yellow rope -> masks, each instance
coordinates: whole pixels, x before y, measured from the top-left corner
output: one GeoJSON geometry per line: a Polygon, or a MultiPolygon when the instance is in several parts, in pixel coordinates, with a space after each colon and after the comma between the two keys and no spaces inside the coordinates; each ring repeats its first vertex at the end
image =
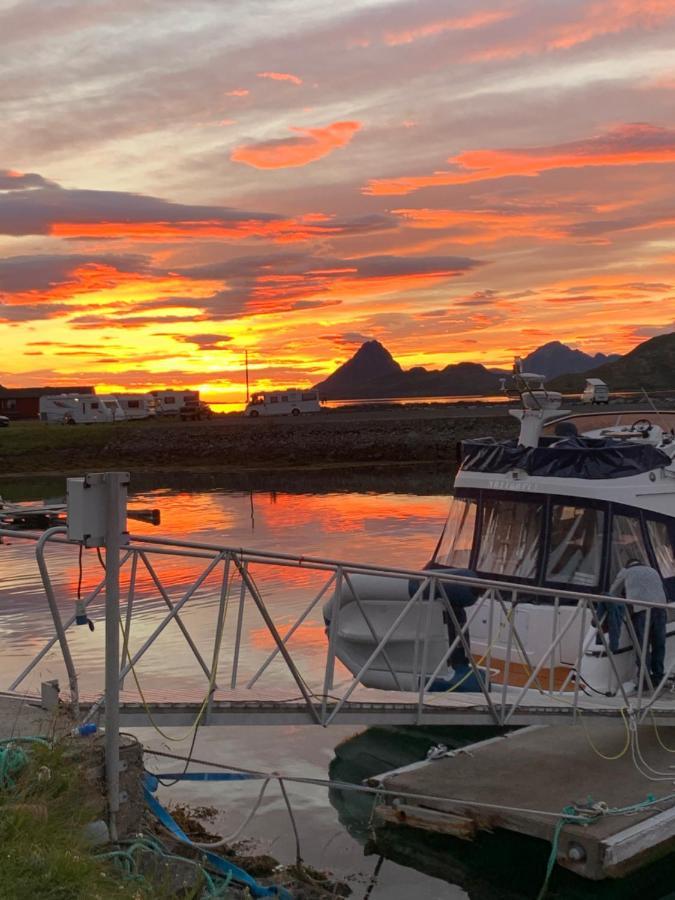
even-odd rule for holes
{"type": "Polygon", "coordinates": [[[214,652],[214,665],[209,680],[208,689],[194,722],[190,727],[187,733],[178,737],[171,736],[158,726],[153,717],[143,691],[132,660],[129,644],[122,620],[120,615],[120,626],[127,658],[134,681],[142,703],[151,726],[167,741],[179,743],[191,738],[197,729],[206,710],[215,684],[223,636],[225,630],[224,626],[228,608],[231,579],[229,579],[225,600],[223,623],[214,652]]]}
{"type": "Polygon", "coordinates": [[[630,748],[631,736],[629,724],[623,707],[620,711],[626,732],[626,739],[625,744],[621,750],[615,755],[605,755],[595,746],[583,718],[583,711],[578,709],[580,720],[586,735],[589,744],[594,753],[601,758],[607,761],[614,761],[623,757],[630,748]]]}
{"type": "Polygon", "coordinates": [[[650,711],[650,716],[652,720],[656,738],[661,747],[668,753],[675,753],[675,748],[671,748],[665,745],[662,740],[658,729],[654,715],[652,711],[650,711]]]}

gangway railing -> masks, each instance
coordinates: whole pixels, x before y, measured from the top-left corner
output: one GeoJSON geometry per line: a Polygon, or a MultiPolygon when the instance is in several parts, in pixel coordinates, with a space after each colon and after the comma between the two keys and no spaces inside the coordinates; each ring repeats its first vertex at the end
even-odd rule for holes
{"type": "MultiPolygon", "coordinates": [[[[199,724],[209,724],[220,698],[242,698],[256,686],[259,699],[269,687],[269,703],[284,682],[296,688],[308,722],[326,726],[341,719],[354,702],[413,707],[415,723],[439,722],[439,706],[450,710],[461,701],[481,708],[486,723],[501,727],[522,723],[522,710],[537,708],[540,714],[577,722],[580,716],[629,714],[639,722],[648,714],[675,717],[675,702],[665,690],[673,662],[657,685],[652,683],[648,663],[649,620],[653,609],[663,609],[662,604],[630,599],[634,611],[645,610],[647,623],[640,643],[630,614],[623,617],[623,643],[618,647],[604,628],[611,609],[624,608],[624,598],[465,576],[439,570],[406,569],[132,534],[116,555],[126,599],[115,623],[123,647],[117,664],[120,690],[131,676],[144,703],[139,664],[162,639],[168,626],[174,622],[205,683],[202,702],[196,705],[199,724]],[[407,598],[383,630],[373,618],[355,576],[378,575],[409,587],[407,598]],[[349,674],[339,660],[340,621],[345,599],[355,604],[370,636],[370,650],[356,673],[349,674]],[[290,624],[281,625],[275,587],[289,570],[302,570],[309,577],[302,608],[290,624]],[[323,644],[308,661],[293,642],[308,619],[321,627],[320,603],[333,597],[332,612],[323,644]],[[525,634],[521,611],[533,604],[551,608],[551,630],[547,645],[533,652],[525,634]],[[413,634],[414,661],[405,686],[393,655],[400,630],[411,620],[417,624],[413,634]],[[443,693],[438,690],[439,679],[447,678],[450,658],[459,647],[465,652],[473,692],[462,692],[451,682],[443,693]],[[436,660],[430,658],[433,606],[441,609],[449,628],[447,646],[436,660]],[[187,561],[198,568],[181,586],[179,595],[160,570],[162,560],[187,561]],[[258,617],[273,648],[264,657],[252,646],[243,622],[252,610],[258,617]],[[150,599],[166,607],[147,636],[137,644],[137,616],[150,599]],[[474,588],[479,599],[463,613],[451,600],[454,584],[474,588]],[[401,697],[366,686],[374,668],[385,673],[401,697]],[[604,681],[600,688],[583,675],[589,661],[603,660],[604,681]],[[198,602],[206,639],[199,637],[183,616],[198,602]],[[478,653],[474,631],[478,622],[488,623],[478,653]],[[225,662],[230,666],[226,689],[220,686],[225,662]],[[237,606],[234,621],[226,615],[231,604],[237,606]],[[630,692],[626,682],[635,678],[635,690],[630,692]],[[570,657],[570,635],[576,648],[570,657]],[[149,586],[139,586],[142,574],[149,586]]],[[[100,554],[101,578],[64,621],[46,556],[51,545],[72,546],[74,566],[82,544],[68,539],[62,527],[40,533],[0,530],[0,535],[33,542],[55,633],[8,686],[18,692],[58,643],[67,673],[71,699],[77,712],[80,701],[80,679],[68,636],[79,619],[104,594],[111,563],[100,554]]],[[[88,719],[105,707],[105,694],[85,703],[88,719]]],[[[185,693],[164,674],[165,692],[185,693]]],[[[96,672],[88,671],[88,683],[96,683],[96,672]]]]}

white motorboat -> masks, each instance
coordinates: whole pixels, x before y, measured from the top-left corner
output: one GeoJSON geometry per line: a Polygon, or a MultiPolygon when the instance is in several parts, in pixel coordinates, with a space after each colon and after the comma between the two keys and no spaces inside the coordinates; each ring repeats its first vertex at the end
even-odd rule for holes
{"type": "MultiPolygon", "coordinates": [[[[635,678],[635,647],[624,615],[610,641],[599,638],[596,615],[575,616],[575,595],[607,595],[617,572],[633,558],[660,571],[669,602],[675,601],[675,416],[671,413],[613,413],[570,415],[561,410],[561,394],[545,390],[543,377],[515,371],[514,380],[522,405],[509,411],[521,421],[519,439],[500,441],[485,439],[464,441],[449,514],[432,559],[411,561],[411,567],[467,575],[489,583],[498,600],[502,582],[508,603],[486,603],[473,615],[467,635],[474,663],[488,665],[491,684],[524,685],[533,667],[543,662],[540,675],[545,683],[563,690],[572,689],[578,677],[600,693],[615,694],[621,684],[635,678]],[[551,636],[560,636],[552,654],[551,636]],[[516,631],[519,647],[510,647],[516,631]]],[[[458,629],[447,620],[448,599],[462,627],[467,622],[465,609],[486,595],[487,588],[446,583],[446,598],[431,597],[432,606],[417,604],[388,638],[385,650],[368,666],[360,681],[366,686],[384,689],[419,690],[420,680],[440,671],[439,690],[462,682],[462,689],[478,689],[465,676],[467,657],[460,646],[449,652],[458,629]],[[424,673],[419,666],[420,641],[426,641],[424,673]]],[[[333,595],[323,610],[327,625],[335,621],[333,641],[337,658],[354,674],[361,671],[420,583],[382,575],[356,574],[333,595]]],[[[675,664],[675,603],[667,615],[666,670],[675,664]]]]}

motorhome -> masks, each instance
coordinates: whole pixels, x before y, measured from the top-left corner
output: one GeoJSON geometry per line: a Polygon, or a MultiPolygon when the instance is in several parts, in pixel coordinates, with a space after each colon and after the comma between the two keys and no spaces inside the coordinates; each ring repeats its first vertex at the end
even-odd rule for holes
{"type": "Polygon", "coordinates": [[[151,393],[141,393],[119,394],[114,395],[118,401],[127,419],[127,420],[151,418],[155,416],[157,403],[156,399],[151,393]]]}
{"type": "Polygon", "coordinates": [[[581,402],[600,405],[601,404],[609,405],[609,390],[607,384],[599,378],[587,378],[585,387],[580,398],[581,402]]]}
{"type": "Polygon", "coordinates": [[[98,395],[60,394],[62,395],[49,395],[41,397],[39,403],[39,416],[41,421],[48,424],[86,424],[106,422],[113,422],[113,412],[98,395]]]}
{"type": "Polygon", "coordinates": [[[251,417],[279,415],[290,414],[296,416],[302,413],[320,411],[321,407],[318,392],[311,390],[290,389],[283,391],[258,392],[253,394],[245,409],[244,414],[251,417]]]}
{"type": "Polygon", "coordinates": [[[156,403],[156,414],[162,416],[179,415],[185,405],[199,404],[199,391],[189,390],[154,390],[150,393],[154,396],[156,403]]]}

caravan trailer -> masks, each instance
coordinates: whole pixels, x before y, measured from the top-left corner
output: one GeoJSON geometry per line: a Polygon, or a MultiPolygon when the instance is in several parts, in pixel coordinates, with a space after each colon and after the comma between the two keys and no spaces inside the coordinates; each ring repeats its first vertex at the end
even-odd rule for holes
{"type": "Polygon", "coordinates": [[[113,413],[98,395],[60,394],[62,395],[49,395],[41,397],[39,403],[39,413],[40,421],[49,424],[85,424],[113,422],[113,413]]]}
{"type": "Polygon", "coordinates": [[[127,417],[124,410],[116,396],[111,394],[99,394],[97,399],[101,400],[110,411],[113,423],[114,422],[126,421],[127,417]]]}
{"type": "Polygon", "coordinates": [[[132,393],[128,394],[114,394],[124,413],[127,420],[145,419],[156,416],[156,398],[150,393],[132,393]]]}

